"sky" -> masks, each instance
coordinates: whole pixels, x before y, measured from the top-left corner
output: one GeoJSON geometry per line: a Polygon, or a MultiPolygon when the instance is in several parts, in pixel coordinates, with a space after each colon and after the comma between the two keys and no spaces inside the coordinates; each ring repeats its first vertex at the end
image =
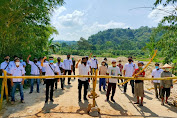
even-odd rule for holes
{"type": "MultiPolygon", "coordinates": [[[[82,37],[86,39],[90,36],[104,30],[115,28],[127,28],[136,29],[142,26],[155,27],[156,27],[162,18],[166,15],[168,15],[168,13],[161,11],[157,9],[152,10],[154,0],[65,0],[65,4],[63,6],[59,6],[52,12],[51,19],[51,24],[56,28],[59,33],[58,35],[52,35],[53,38],[54,36],[54,40],[76,41],[77,41],[82,37]]],[[[164,9],[168,9],[168,10],[172,9],[172,6],[168,6],[164,9]]],[[[163,8],[160,4],[157,8],[163,8]]]]}

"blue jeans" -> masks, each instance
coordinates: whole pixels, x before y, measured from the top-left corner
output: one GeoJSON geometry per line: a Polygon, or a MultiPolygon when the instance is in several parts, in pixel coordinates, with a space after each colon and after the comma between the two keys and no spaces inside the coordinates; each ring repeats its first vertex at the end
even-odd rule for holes
{"type": "MultiPolygon", "coordinates": [[[[35,79],[33,79],[31,79],[31,87],[30,92],[33,92],[34,81],[35,79]]],[[[39,92],[39,89],[40,79],[37,79],[36,78],[37,82],[37,92],[39,92]]]]}
{"type": "Polygon", "coordinates": [[[22,86],[21,82],[14,82],[14,85],[12,87],[12,96],[11,101],[15,101],[15,92],[18,85],[19,85],[20,94],[21,98],[21,100],[24,100],[23,88],[23,84],[22,86]]]}
{"type": "Polygon", "coordinates": [[[100,78],[99,81],[99,89],[101,89],[101,85],[103,85],[103,89],[105,90],[106,80],[105,78],[100,78]]]}

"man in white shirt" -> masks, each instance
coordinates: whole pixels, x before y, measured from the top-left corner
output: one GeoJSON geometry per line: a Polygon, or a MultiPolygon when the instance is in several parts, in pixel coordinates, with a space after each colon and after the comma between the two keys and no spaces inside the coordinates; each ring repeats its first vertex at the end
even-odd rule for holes
{"type": "Polygon", "coordinates": [[[96,54],[95,56],[94,54],[93,59],[91,59],[91,73],[92,75],[94,71],[95,74],[96,70],[97,68],[98,70],[98,60],[96,58],[96,54]]]}
{"type": "MultiPolygon", "coordinates": [[[[65,72],[64,70],[65,76],[68,72],[68,76],[69,74],[70,76],[73,69],[73,65],[72,67],[73,64],[71,58],[70,60],[70,55],[67,55],[67,59],[65,59],[63,63],[65,68],[65,72]]],[[[71,78],[68,78],[68,84],[72,84],[70,82],[71,78]]],[[[64,81],[65,83],[65,79],[64,77],[64,81]]]]}
{"type": "MultiPolygon", "coordinates": [[[[112,92],[111,101],[115,102],[114,97],[113,99],[116,89],[116,85],[118,81],[117,79],[109,78],[108,81],[108,85],[107,92],[106,97],[107,95],[107,101],[109,101],[109,97],[111,89],[112,89],[112,92]]],[[[112,67],[109,67],[107,71],[107,75],[113,76],[117,76],[121,74],[120,71],[119,67],[116,66],[116,60],[112,60],[112,67]]]]}
{"type": "MultiPolygon", "coordinates": [[[[1,63],[1,67],[0,68],[2,71],[3,72],[4,69],[8,74],[10,70],[10,64],[9,66],[10,62],[9,61],[10,57],[9,56],[5,56],[4,58],[4,62],[1,63]]],[[[10,79],[7,80],[8,90],[8,94],[10,97],[11,87],[11,83],[10,79]]],[[[2,73],[2,77],[4,74],[2,73]]]]}
{"type": "MultiPolygon", "coordinates": [[[[155,68],[152,72],[152,78],[161,78],[161,74],[163,71],[164,70],[159,68],[159,63],[155,63],[155,68]]],[[[160,93],[161,93],[160,80],[154,80],[152,81],[154,85],[155,93],[157,99],[161,96],[160,93]],[[159,94],[157,88],[157,87],[159,87],[159,94]]]]}
{"type": "MultiPolygon", "coordinates": [[[[84,85],[84,100],[88,100],[87,99],[86,95],[87,96],[88,82],[88,78],[87,77],[85,78],[79,78],[78,81],[78,98],[80,103],[81,101],[81,95],[82,85],[84,85]]],[[[76,68],[79,68],[79,75],[89,75],[90,69],[88,65],[87,66],[87,61],[86,57],[83,57],[82,60],[81,64],[78,63],[81,61],[80,59],[76,65],[76,68]]]]}
{"type": "MultiPolygon", "coordinates": [[[[12,90],[12,94],[11,103],[14,104],[15,100],[15,95],[16,87],[19,86],[20,94],[21,98],[21,102],[24,103],[24,98],[23,89],[24,79],[20,78],[12,78],[11,81],[12,90]]],[[[20,66],[20,60],[21,59],[17,58],[13,61],[15,61],[16,66],[14,66],[11,68],[10,69],[9,75],[10,74],[12,76],[24,76],[25,75],[25,71],[23,67],[24,66],[20,66]]]]}
{"type": "MultiPolygon", "coordinates": [[[[49,63],[44,63],[44,60],[48,58],[46,57],[44,57],[41,63],[41,66],[46,68],[46,71],[45,76],[48,76],[61,75],[61,73],[59,69],[55,64],[54,66],[54,58],[53,57],[49,57],[49,63]]],[[[46,78],[45,82],[46,80],[46,98],[45,103],[49,102],[48,101],[49,93],[49,87],[51,87],[50,90],[50,101],[53,102],[54,102],[53,97],[53,92],[55,79],[53,78],[46,78]]]]}
{"type": "MultiPolygon", "coordinates": [[[[64,65],[62,61],[61,63],[61,58],[59,56],[57,59],[58,62],[56,64],[59,69],[61,73],[62,76],[64,73],[64,65]]],[[[65,79],[61,78],[60,77],[61,85],[62,90],[64,90],[64,86],[63,81],[65,79]]],[[[57,89],[57,83],[58,79],[56,79],[55,84],[55,89],[57,89]]]]}
{"type": "MultiPolygon", "coordinates": [[[[132,77],[133,75],[133,71],[134,73],[135,69],[138,69],[138,66],[137,65],[133,63],[133,60],[131,56],[129,57],[128,58],[128,62],[130,63],[126,63],[123,70],[123,75],[126,77],[132,77]]],[[[130,80],[130,82],[132,89],[132,93],[134,96],[134,80],[130,80]]],[[[126,93],[127,87],[127,83],[125,83],[124,86],[124,92],[122,93],[126,93]]]]}
{"type": "MultiPolygon", "coordinates": [[[[40,64],[41,63],[39,63],[37,58],[33,58],[35,59],[32,61],[31,61],[28,59],[32,56],[30,54],[27,59],[27,63],[31,65],[31,75],[35,76],[39,76],[42,72],[42,68],[40,64]]],[[[31,94],[33,92],[34,80],[35,79],[31,79],[31,88],[29,93],[31,94]]],[[[37,83],[37,93],[39,93],[39,89],[40,79],[36,79],[37,83]]]]}

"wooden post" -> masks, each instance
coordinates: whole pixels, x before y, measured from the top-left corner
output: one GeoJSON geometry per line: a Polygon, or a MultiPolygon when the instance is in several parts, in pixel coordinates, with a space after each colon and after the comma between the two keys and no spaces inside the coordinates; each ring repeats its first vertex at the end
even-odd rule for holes
{"type": "Polygon", "coordinates": [[[95,91],[96,87],[97,77],[98,69],[97,69],[95,74],[95,78],[93,78],[93,103],[92,107],[95,107],[96,103],[95,99],[96,95],[95,91]]]}
{"type": "Polygon", "coordinates": [[[7,80],[7,71],[4,71],[4,76],[5,82],[4,80],[5,84],[4,82],[5,90],[6,100],[8,103],[8,93],[7,80]]]}
{"type": "Polygon", "coordinates": [[[0,111],[2,109],[2,105],[4,92],[5,80],[5,78],[3,78],[1,89],[1,93],[0,106],[0,111]]]}

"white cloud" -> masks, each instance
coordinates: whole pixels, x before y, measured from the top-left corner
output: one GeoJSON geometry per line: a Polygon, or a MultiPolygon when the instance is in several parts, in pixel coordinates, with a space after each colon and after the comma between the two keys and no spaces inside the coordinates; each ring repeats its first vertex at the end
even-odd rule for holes
{"type": "Polygon", "coordinates": [[[164,7],[161,5],[160,5],[155,9],[153,10],[149,13],[148,18],[152,19],[154,22],[159,23],[164,17],[165,16],[171,15],[169,14],[171,13],[176,9],[174,7],[170,5],[165,7],[164,7]]]}
{"type": "Polygon", "coordinates": [[[127,28],[130,27],[125,24],[126,23],[118,22],[110,21],[110,22],[103,24],[98,23],[100,22],[94,22],[93,24],[89,25],[85,20],[87,17],[85,13],[86,12],[76,10],[69,14],[64,15],[60,15],[62,12],[66,10],[66,8],[59,8],[59,9],[55,11],[60,11],[58,12],[54,12],[53,15],[51,22],[53,26],[55,26],[59,33],[59,35],[55,36],[54,37],[55,40],[79,40],[81,36],[87,39],[90,35],[97,33],[97,32],[112,28],[127,28]]]}

